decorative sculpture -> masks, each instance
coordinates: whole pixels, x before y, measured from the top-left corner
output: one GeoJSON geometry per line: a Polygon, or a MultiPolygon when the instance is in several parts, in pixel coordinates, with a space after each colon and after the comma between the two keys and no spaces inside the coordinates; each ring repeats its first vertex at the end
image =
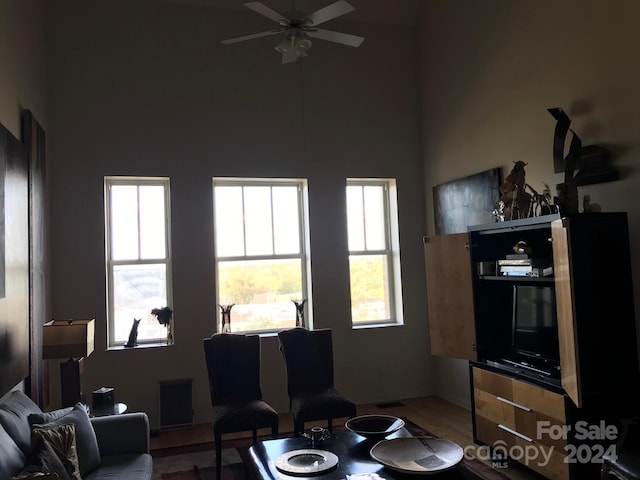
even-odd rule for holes
{"type": "Polygon", "coordinates": [[[129,336],[127,343],[125,343],[125,347],[129,347],[129,348],[137,346],[138,328],[141,319],[135,319],[134,317],[132,326],[130,331],[129,336]]]}
{"type": "Polygon", "coordinates": [[[230,322],[231,324],[230,313],[232,308],[235,304],[219,305],[221,312],[221,333],[230,333],[231,331],[230,322]]]}
{"type": "Polygon", "coordinates": [[[163,307],[161,308],[155,308],[151,310],[151,314],[155,316],[159,323],[167,328],[167,344],[172,344],[173,342],[172,326],[171,322],[172,314],[172,310],[168,307],[163,307]]]}
{"type": "Polygon", "coordinates": [[[521,161],[516,161],[512,170],[500,187],[501,196],[494,206],[493,214],[498,222],[502,221],[533,217],[557,212],[558,207],[552,203],[550,189],[546,184],[542,194],[539,193],[525,181],[525,172],[524,168],[527,164],[521,161]]]}
{"type": "Polygon", "coordinates": [[[547,109],[557,121],[554,135],[553,150],[554,172],[557,173],[570,171],[573,180],[577,186],[613,181],[619,179],[619,172],[609,164],[611,153],[608,149],[598,145],[591,145],[583,146],[576,133],[569,128],[571,120],[562,109],[558,107],[547,109]],[[568,156],[563,158],[566,135],[570,130],[573,136],[568,156]],[[573,175],[577,168],[577,174],[573,175]]]}
{"type": "Polygon", "coordinates": [[[501,195],[500,199],[496,202],[494,212],[497,212],[500,217],[506,220],[511,220],[528,217],[529,213],[532,196],[526,192],[525,173],[524,167],[528,164],[522,161],[517,161],[509,174],[503,183],[499,188],[501,195]]]}
{"type": "Polygon", "coordinates": [[[594,145],[582,146],[582,142],[576,133],[569,128],[571,120],[561,108],[552,108],[548,110],[557,121],[554,135],[553,150],[554,172],[565,172],[564,183],[557,185],[557,197],[556,202],[559,206],[562,213],[578,213],[578,195],[577,186],[593,184],[617,180],[620,173],[610,165],[610,151],[602,146],[594,145]],[[572,136],[569,151],[564,158],[564,148],[566,136],[570,130],[572,136]]]}
{"type": "Polygon", "coordinates": [[[306,302],[306,298],[301,300],[291,300],[295,304],[296,310],[296,327],[301,327],[306,328],[304,314],[304,306],[306,302]]]}
{"type": "Polygon", "coordinates": [[[528,217],[532,217],[554,213],[558,212],[558,207],[553,202],[549,187],[546,183],[542,194],[538,193],[535,189],[528,184],[524,185],[531,191],[532,199],[530,205],[530,209],[528,217]]]}
{"type": "Polygon", "coordinates": [[[571,122],[569,118],[561,108],[553,108],[548,110],[557,121],[554,136],[553,148],[554,170],[558,172],[564,171],[564,184],[557,184],[557,196],[555,200],[563,214],[578,213],[578,196],[577,187],[574,178],[574,173],[582,147],[581,139],[572,131],[572,138],[568,154],[563,159],[565,138],[571,122]]]}
{"type": "Polygon", "coordinates": [[[316,426],[318,427],[312,427],[309,433],[305,432],[302,433],[302,436],[311,440],[311,448],[316,449],[323,445],[324,440],[331,438],[331,433],[326,429],[322,427],[316,426]]]}

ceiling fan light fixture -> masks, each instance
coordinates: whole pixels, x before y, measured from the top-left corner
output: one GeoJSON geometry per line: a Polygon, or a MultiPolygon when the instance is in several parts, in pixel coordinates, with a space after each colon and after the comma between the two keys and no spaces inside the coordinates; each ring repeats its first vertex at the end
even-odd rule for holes
{"type": "Polygon", "coordinates": [[[298,57],[305,57],[307,56],[307,52],[312,46],[312,42],[308,39],[304,38],[296,42],[295,45],[294,49],[295,53],[298,57]]]}
{"type": "Polygon", "coordinates": [[[283,54],[289,52],[294,46],[295,42],[295,38],[294,37],[289,35],[285,35],[282,39],[278,46],[274,47],[276,51],[283,54]]]}

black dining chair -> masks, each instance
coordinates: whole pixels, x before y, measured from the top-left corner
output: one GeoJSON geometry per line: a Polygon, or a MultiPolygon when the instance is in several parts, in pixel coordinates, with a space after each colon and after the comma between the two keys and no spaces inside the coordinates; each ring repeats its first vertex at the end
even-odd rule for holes
{"type": "Polygon", "coordinates": [[[204,350],[208,374],[213,412],[213,429],[216,453],[216,478],[219,479],[221,474],[222,434],[252,430],[252,438],[254,445],[257,441],[257,429],[270,428],[273,439],[278,437],[278,414],[270,405],[263,401],[260,381],[261,361],[260,336],[231,333],[216,333],[212,337],[203,339],[204,350]]]}
{"type": "Polygon", "coordinates": [[[326,420],[328,424],[328,430],[332,432],[332,420],[338,418],[352,418],[356,416],[357,412],[356,404],[338,391],[334,386],[334,373],[332,335],[331,329],[321,329],[311,331],[301,327],[296,327],[278,332],[281,352],[285,361],[290,402],[290,409],[294,422],[294,434],[301,435],[304,431],[304,423],[313,421],[326,420]]]}

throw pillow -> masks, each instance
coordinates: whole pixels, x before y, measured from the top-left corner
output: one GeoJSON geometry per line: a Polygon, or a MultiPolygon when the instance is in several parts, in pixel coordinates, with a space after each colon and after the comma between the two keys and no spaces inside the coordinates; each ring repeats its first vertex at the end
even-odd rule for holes
{"type": "Polygon", "coordinates": [[[35,424],[45,424],[56,420],[70,413],[73,409],[73,407],[67,407],[48,412],[36,413],[29,414],[28,419],[30,426],[32,426],[35,424]]]}
{"type": "Polygon", "coordinates": [[[32,440],[33,450],[39,454],[35,461],[36,471],[48,470],[45,464],[50,466],[53,469],[61,470],[62,479],[66,474],[66,480],[82,480],[80,476],[76,444],[75,427],[71,423],[47,428],[35,428],[32,432],[32,440]],[[54,453],[53,457],[49,454],[49,450],[54,453]]]}
{"type": "Polygon", "coordinates": [[[33,453],[28,463],[19,474],[11,478],[11,480],[28,480],[32,479],[43,480],[71,480],[71,479],[65,467],[49,443],[40,439],[33,450],[33,453]]]}
{"type": "Polygon", "coordinates": [[[35,472],[33,473],[26,473],[22,475],[16,477],[12,477],[11,480],[58,480],[61,478],[55,473],[35,472]]]}
{"type": "Polygon", "coordinates": [[[45,423],[46,418],[36,415],[32,415],[33,427],[43,428],[57,426],[65,424],[73,424],[75,428],[76,441],[80,475],[83,476],[99,467],[101,463],[101,459],[96,436],[85,406],[79,403],[74,406],[70,412],[52,421],[45,423]]]}

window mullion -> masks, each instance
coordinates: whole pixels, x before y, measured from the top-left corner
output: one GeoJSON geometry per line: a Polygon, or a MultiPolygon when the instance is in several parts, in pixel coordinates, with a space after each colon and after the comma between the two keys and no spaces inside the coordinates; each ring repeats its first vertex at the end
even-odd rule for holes
{"type": "Polygon", "coordinates": [[[391,250],[391,225],[390,216],[389,193],[389,189],[387,184],[383,184],[383,209],[384,221],[385,243],[385,250],[391,250]]]}
{"type": "Polygon", "coordinates": [[[367,248],[367,230],[366,226],[367,224],[366,215],[365,192],[365,187],[364,186],[360,186],[362,202],[362,213],[363,225],[362,223],[363,233],[364,249],[366,252],[367,248]]]}
{"type": "Polygon", "coordinates": [[[242,223],[243,248],[243,253],[246,257],[247,249],[247,241],[246,222],[245,201],[245,186],[241,186],[241,208],[243,219],[245,219],[242,223]]]}
{"type": "Polygon", "coordinates": [[[142,229],[141,225],[140,196],[140,185],[137,185],[136,188],[137,206],[136,204],[137,220],[137,224],[138,256],[138,260],[142,259],[142,244],[141,233],[142,229]]]}
{"type": "Polygon", "coordinates": [[[271,231],[271,250],[272,254],[275,254],[275,226],[274,215],[273,192],[273,186],[270,186],[269,190],[270,196],[270,209],[271,231]]]}

